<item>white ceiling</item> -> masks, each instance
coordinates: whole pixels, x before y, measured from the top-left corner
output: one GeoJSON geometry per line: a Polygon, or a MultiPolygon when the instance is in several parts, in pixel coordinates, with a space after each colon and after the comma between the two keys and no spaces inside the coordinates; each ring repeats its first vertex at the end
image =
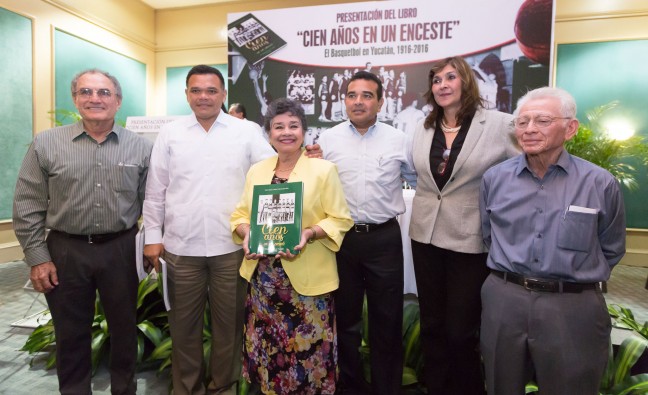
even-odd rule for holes
{"type": "Polygon", "coordinates": [[[235,2],[241,2],[245,0],[140,0],[155,9],[176,8],[185,7],[208,4],[228,3],[235,2]]]}

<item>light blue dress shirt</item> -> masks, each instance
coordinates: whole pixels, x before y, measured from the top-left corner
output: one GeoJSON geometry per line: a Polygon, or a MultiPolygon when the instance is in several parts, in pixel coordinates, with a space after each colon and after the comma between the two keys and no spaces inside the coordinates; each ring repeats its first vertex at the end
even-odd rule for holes
{"type": "Polygon", "coordinates": [[[416,182],[416,173],[413,166],[411,150],[411,139],[408,139],[405,133],[386,124],[377,121],[364,135],[359,133],[350,121],[346,121],[322,133],[319,142],[324,158],[337,165],[346,198],[352,217],[356,223],[383,223],[396,216],[405,212],[405,205],[402,194],[402,178],[415,188],[416,182]]]}
{"type": "Polygon", "coordinates": [[[480,193],[480,206],[484,241],[490,249],[487,264],[492,269],[541,278],[556,279],[572,282],[598,282],[608,280],[613,266],[619,262],[625,253],[626,225],[623,199],[618,183],[610,173],[599,167],[563,151],[557,163],[550,166],[542,180],[533,174],[524,155],[510,159],[488,170],[483,177],[480,193]]]}

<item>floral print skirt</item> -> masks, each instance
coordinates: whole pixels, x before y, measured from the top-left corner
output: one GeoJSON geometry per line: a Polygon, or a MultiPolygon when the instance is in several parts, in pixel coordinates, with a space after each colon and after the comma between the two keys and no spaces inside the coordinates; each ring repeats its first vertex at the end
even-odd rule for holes
{"type": "Polygon", "coordinates": [[[298,294],[292,287],[280,261],[263,258],[259,263],[248,288],[245,316],[245,335],[243,357],[243,375],[248,381],[257,382],[264,394],[334,394],[337,377],[337,342],[333,298],[330,293],[317,296],[306,296],[298,294]]]}

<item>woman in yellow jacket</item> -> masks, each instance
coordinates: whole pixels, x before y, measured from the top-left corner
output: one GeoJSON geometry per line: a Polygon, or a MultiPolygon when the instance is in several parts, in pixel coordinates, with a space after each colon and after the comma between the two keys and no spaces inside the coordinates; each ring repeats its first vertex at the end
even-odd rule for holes
{"type": "Polygon", "coordinates": [[[322,159],[310,159],[301,154],[306,126],[304,111],[298,103],[287,99],[278,99],[269,106],[265,121],[265,128],[278,155],[255,164],[248,172],[243,196],[231,218],[231,224],[234,240],[243,244],[245,257],[239,273],[249,282],[245,318],[245,335],[243,357],[243,375],[247,380],[259,385],[264,394],[334,394],[337,377],[337,344],[332,293],[338,286],[335,252],[339,250],[344,234],[353,225],[335,165],[322,159]],[[300,253],[281,252],[272,258],[250,252],[248,244],[253,185],[258,184],[279,183],[301,181],[304,185],[301,241],[293,248],[300,253]]]}

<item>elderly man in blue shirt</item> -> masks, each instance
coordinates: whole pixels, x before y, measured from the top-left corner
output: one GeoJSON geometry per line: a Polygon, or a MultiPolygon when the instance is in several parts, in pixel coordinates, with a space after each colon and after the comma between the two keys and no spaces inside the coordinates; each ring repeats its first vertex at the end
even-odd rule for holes
{"type": "Polygon", "coordinates": [[[490,249],[487,264],[492,271],[482,288],[482,312],[481,345],[485,365],[488,393],[500,395],[523,394],[525,384],[534,377],[542,393],[557,395],[590,395],[596,393],[607,362],[611,322],[598,283],[608,280],[612,269],[625,254],[625,218],[623,201],[618,182],[605,170],[568,153],[562,146],[578,132],[575,101],[568,92],[555,88],[540,88],[528,93],[519,100],[515,120],[515,133],[524,153],[493,167],[485,173],[482,181],[480,203],[484,241],[490,249]]]}

